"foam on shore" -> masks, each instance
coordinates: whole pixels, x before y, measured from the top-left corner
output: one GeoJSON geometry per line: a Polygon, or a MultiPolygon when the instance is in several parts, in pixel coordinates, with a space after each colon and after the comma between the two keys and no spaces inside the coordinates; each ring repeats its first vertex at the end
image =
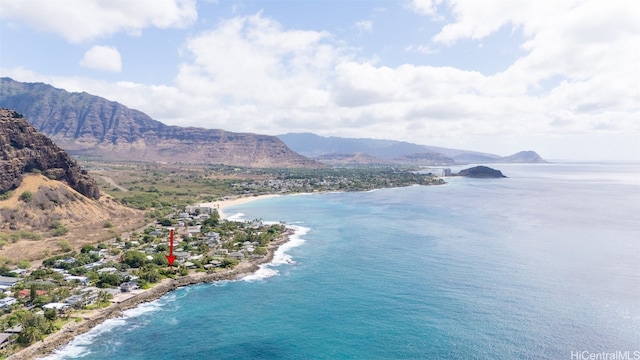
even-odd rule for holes
{"type": "Polygon", "coordinates": [[[273,268],[286,264],[295,264],[295,262],[287,251],[301,245],[306,241],[302,238],[310,229],[302,226],[294,225],[288,225],[288,227],[294,230],[294,233],[289,236],[289,241],[281,245],[275,252],[272,261],[266,264],[262,264],[257,271],[252,274],[245,276],[241,280],[250,282],[251,281],[259,281],[278,275],[279,271],[273,268]]]}
{"type": "Polygon", "coordinates": [[[59,360],[69,358],[84,357],[92,353],[86,348],[92,344],[94,339],[100,335],[126,325],[128,319],[135,318],[145,314],[160,310],[163,305],[159,300],[141,304],[134,308],[123,311],[122,316],[106,320],[104,322],[85,333],[77,336],[70,342],[50,355],[38,359],[47,360],[59,360]]]}

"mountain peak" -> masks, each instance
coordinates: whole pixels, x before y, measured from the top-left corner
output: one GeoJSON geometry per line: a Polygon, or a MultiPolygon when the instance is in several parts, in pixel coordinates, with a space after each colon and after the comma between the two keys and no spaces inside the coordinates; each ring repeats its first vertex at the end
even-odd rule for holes
{"type": "Polygon", "coordinates": [[[534,151],[529,150],[527,151],[521,151],[515,154],[500,159],[500,162],[507,163],[546,163],[546,161],[538,154],[534,151]]]}

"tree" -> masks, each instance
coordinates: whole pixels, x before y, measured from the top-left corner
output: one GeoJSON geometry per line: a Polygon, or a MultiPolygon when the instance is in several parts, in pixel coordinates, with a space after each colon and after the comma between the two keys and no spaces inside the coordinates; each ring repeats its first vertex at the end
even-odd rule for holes
{"type": "Polygon", "coordinates": [[[121,284],[123,280],[121,277],[115,274],[101,273],[103,274],[100,274],[97,282],[97,286],[101,288],[103,288],[113,286],[117,286],[121,284]]]}
{"type": "Polygon", "coordinates": [[[80,252],[83,253],[88,253],[95,250],[95,247],[93,245],[87,244],[85,245],[83,245],[80,252]]]}
{"type": "Polygon", "coordinates": [[[44,311],[44,315],[45,319],[51,322],[54,322],[56,319],[57,321],[57,311],[54,309],[47,309],[44,311]]]}
{"type": "Polygon", "coordinates": [[[238,264],[238,260],[233,258],[225,257],[222,261],[222,267],[228,268],[232,268],[236,266],[238,264]]]}
{"type": "Polygon", "coordinates": [[[35,282],[34,284],[31,284],[30,291],[30,303],[32,304],[36,301],[37,295],[37,290],[35,282]]]}
{"type": "Polygon", "coordinates": [[[179,269],[179,275],[184,276],[188,275],[189,273],[189,269],[187,267],[183,266],[182,265],[179,269]]]}
{"type": "Polygon", "coordinates": [[[30,344],[37,341],[41,340],[44,334],[46,334],[49,327],[45,322],[45,318],[41,315],[36,315],[30,312],[24,312],[20,320],[20,323],[22,327],[22,332],[18,336],[17,343],[24,344],[30,344]]]}
{"type": "Polygon", "coordinates": [[[159,253],[157,253],[153,255],[153,263],[160,266],[169,266],[168,261],[165,254],[159,253]]]}
{"type": "Polygon", "coordinates": [[[146,254],[142,252],[133,250],[129,250],[129,251],[124,252],[122,256],[122,261],[131,267],[136,268],[142,267],[145,263],[147,259],[146,258],[146,254]]]}

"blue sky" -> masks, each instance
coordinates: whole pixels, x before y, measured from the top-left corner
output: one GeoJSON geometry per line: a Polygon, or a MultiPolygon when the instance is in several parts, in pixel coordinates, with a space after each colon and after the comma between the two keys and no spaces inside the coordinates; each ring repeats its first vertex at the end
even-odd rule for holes
{"type": "Polygon", "coordinates": [[[329,136],[381,138],[490,152],[505,155],[532,148],[548,159],[596,160],[640,160],[640,22],[640,6],[635,1],[437,0],[363,1],[311,0],[287,1],[71,0],[0,0],[0,75],[27,82],[44,82],[69,91],[85,91],[142,111],[167,124],[204,127],[275,135],[290,132],[309,132],[329,136]]]}

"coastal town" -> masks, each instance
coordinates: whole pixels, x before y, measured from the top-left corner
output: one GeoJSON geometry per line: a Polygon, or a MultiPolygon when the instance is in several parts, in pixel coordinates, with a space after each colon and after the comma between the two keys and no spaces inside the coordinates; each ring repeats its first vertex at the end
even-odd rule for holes
{"type": "MultiPolygon", "coordinates": [[[[0,318],[0,357],[5,357],[48,337],[58,335],[62,327],[78,327],[119,313],[107,310],[115,306],[119,311],[156,298],[175,287],[195,283],[231,278],[256,270],[258,264],[269,262],[277,245],[284,243],[291,232],[284,224],[265,224],[259,219],[247,221],[233,221],[221,219],[219,209],[213,203],[185,207],[140,230],[120,235],[106,242],[89,245],[47,258],[36,268],[29,268],[27,262],[13,269],[3,266],[0,270],[0,304],[3,314],[0,318]],[[167,258],[170,250],[175,259],[171,267],[167,258]],[[174,239],[169,238],[174,231],[174,239]]],[[[29,354],[11,358],[30,358],[29,354]]]]}

